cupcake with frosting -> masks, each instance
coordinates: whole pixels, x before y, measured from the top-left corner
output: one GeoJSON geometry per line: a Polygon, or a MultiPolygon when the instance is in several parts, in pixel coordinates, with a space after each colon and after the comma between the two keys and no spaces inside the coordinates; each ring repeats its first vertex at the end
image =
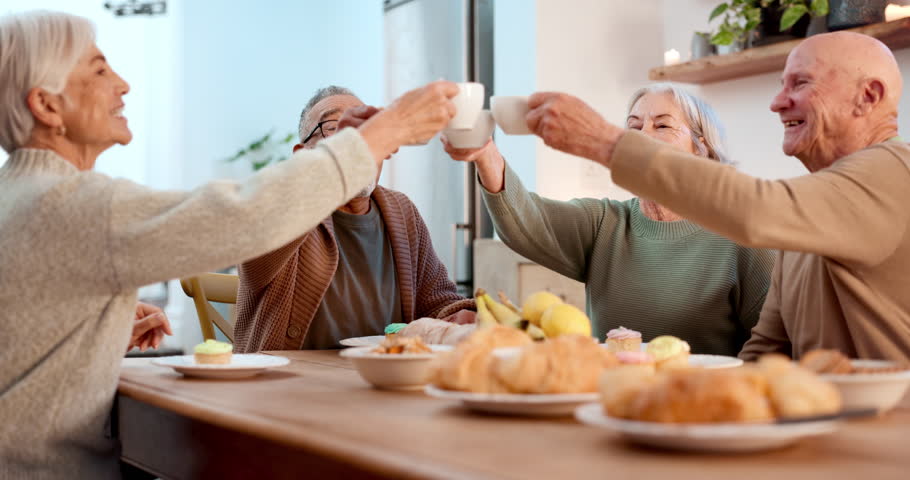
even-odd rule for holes
{"type": "Polygon", "coordinates": [[[666,335],[656,337],[649,342],[645,351],[653,356],[658,370],[674,368],[689,368],[689,357],[691,349],[688,343],[676,337],[666,335]]]}
{"type": "Polygon", "coordinates": [[[653,375],[655,372],[655,359],[650,353],[640,351],[622,351],[615,354],[622,367],[628,369],[637,369],[644,375],[653,375]]]}
{"type": "Polygon", "coordinates": [[[642,342],[641,333],[621,326],[619,328],[610,330],[607,334],[605,341],[607,350],[614,353],[623,352],[640,352],[642,342]]]}
{"type": "Polygon", "coordinates": [[[194,352],[194,357],[197,364],[229,364],[231,361],[233,345],[228,343],[217,341],[212,339],[208,339],[203,343],[196,345],[194,352]]]}

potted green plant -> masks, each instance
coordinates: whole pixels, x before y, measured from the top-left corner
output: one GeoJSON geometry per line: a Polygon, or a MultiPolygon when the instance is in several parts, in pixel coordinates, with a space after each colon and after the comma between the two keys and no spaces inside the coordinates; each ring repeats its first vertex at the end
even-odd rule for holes
{"type": "Polygon", "coordinates": [[[729,53],[741,50],[746,47],[751,34],[760,23],[760,13],[759,0],[730,0],[720,4],[714,8],[709,17],[710,22],[723,15],[722,21],[718,27],[717,32],[711,37],[711,43],[718,46],[718,53],[729,53]]]}
{"type": "Polygon", "coordinates": [[[710,32],[694,32],[691,44],[691,55],[692,59],[700,58],[716,54],[715,46],[710,41],[712,35],[710,32]]]}
{"type": "Polygon", "coordinates": [[[247,160],[251,165],[255,172],[271,163],[282,161],[290,157],[292,151],[290,146],[295,137],[295,133],[289,133],[282,137],[275,137],[273,130],[264,135],[254,140],[230,157],[225,160],[228,162],[234,162],[243,159],[247,160]]]}
{"type": "Polygon", "coordinates": [[[782,13],[780,20],[779,30],[784,31],[792,27],[801,19],[808,14],[811,19],[805,36],[810,36],[818,33],[822,33],[827,30],[826,17],[829,12],[829,4],[828,0],[762,0],[763,6],[768,6],[772,3],[777,2],[782,13]]]}

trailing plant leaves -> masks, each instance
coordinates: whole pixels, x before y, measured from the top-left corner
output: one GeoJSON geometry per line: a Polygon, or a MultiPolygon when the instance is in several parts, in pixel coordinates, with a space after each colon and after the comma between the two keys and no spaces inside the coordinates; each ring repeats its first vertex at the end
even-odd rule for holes
{"type": "Polygon", "coordinates": [[[728,7],[728,3],[723,3],[715,7],[715,8],[711,13],[709,18],[709,22],[713,20],[726,11],[728,7]]]}
{"type": "Polygon", "coordinates": [[[804,15],[810,10],[804,5],[794,5],[785,10],[781,18],[780,27],[781,32],[790,28],[804,15]]]}
{"type": "Polygon", "coordinates": [[[810,5],[811,15],[818,17],[826,15],[829,13],[829,4],[828,0],[812,0],[810,5]]]}

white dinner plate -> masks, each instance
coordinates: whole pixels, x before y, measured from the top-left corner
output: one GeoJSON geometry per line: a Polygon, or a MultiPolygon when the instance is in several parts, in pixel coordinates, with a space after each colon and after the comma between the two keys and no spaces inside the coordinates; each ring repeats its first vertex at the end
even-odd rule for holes
{"type": "Polygon", "coordinates": [[[385,339],[385,335],[374,335],[372,336],[368,336],[347,338],[340,341],[340,344],[349,347],[355,347],[374,346],[378,345],[385,339]]]}
{"type": "Polygon", "coordinates": [[[668,449],[704,452],[750,452],[768,450],[787,446],[802,438],[830,433],[839,427],[839,420],[825,420],[787,424],[763,423],[684,424],[677,424],[635,421],[615,418],[604,414],[602,405],[598,403],[591,403],[577,407],[575,414],[576,419],[582,423],[611,430],[630,441],[639,444],[668,449]]]}
{"type": "Polygon", "coordinates": [[[197,364],[193,355],[173,356],[154,359],[152,363],[160,366],[169,367],[186,376],[206,378],[232,379],[250,377],[258,374],[268,369],[288,365],[289,361],[286,357],[260,354],[233,354],[229,364],[197,364]]]}
{"type": "Polygon", "coordinates": [[[490,413],[526,416],[570,416],[579,405],[597,400],[599,393],[558,394],[537,394],[479,393],[447,390],[428,384],[425,388],[425,393],[431,396],[444,399],[459,401],[468,409],[490,413]]]}
{"type": "MultiPolygon", "coordinates": [[[[741,359],[734,357],[721,355],[699,354],[690,354],[689,359],[689,365],[693,367],[699,367],[709,369],[731,368],[740,366],[744,363],[741,359]]],[[[647,347],[647,342],[641,343],[641,351],[645,352],[647,347]]],[[[606,343],[602,343],[601,346],[606,348],[606,343]]]]}
{"type": "Polygon", "coordinates": [[[741,359],[734,357],[720,355],[698,354],[690,354],[689,359],[689,365],[695,367],[699,367],[707,369],[714,369],[731,368],[740,366],[744,363],[741,359]]]}

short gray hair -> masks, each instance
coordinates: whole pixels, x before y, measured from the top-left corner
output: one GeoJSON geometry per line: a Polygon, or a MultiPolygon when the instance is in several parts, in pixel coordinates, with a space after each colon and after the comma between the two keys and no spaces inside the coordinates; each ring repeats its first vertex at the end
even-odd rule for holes
{"type": "Polygon", "coordinates": [[[301,143],[309,133],[306,123],[306,118],[308,114],[315,105],[324,99],[331,96],[340,95],[356,96],[353,91],[347,88],[334,85],[329,86],[318,89],[306,104],[301,113],[298,128],[298,133],[301,143]]]}
{"type": "Polygon", "coordinates": [[[26,101],[27,94],[32,88],[39,87],[53,94],[59,94],[64,90],[68,77],[80,59],[95,42],[95,29],[93,23],[85,18],[61,12],[37,10],[22,13],[5,15],[0,20],[0,146],[8,153],[23,146],[31,136],[35,121],[26,101]]]}
{"type": "Polygon", "coordinates": [[[655,93],[670,93],[684,114],[686,123],[691,132],[693,144],[699,155],[714,159],[724,164],[733,164],[726,152],[724,128],[712,107],[706,102],[675,84],[669,83],[657,83],[639,89],[632,95],[628,108],[629,112],[644,95],[655,93]],[[698,140],[703,139],[704,145],[698,140]]]}

